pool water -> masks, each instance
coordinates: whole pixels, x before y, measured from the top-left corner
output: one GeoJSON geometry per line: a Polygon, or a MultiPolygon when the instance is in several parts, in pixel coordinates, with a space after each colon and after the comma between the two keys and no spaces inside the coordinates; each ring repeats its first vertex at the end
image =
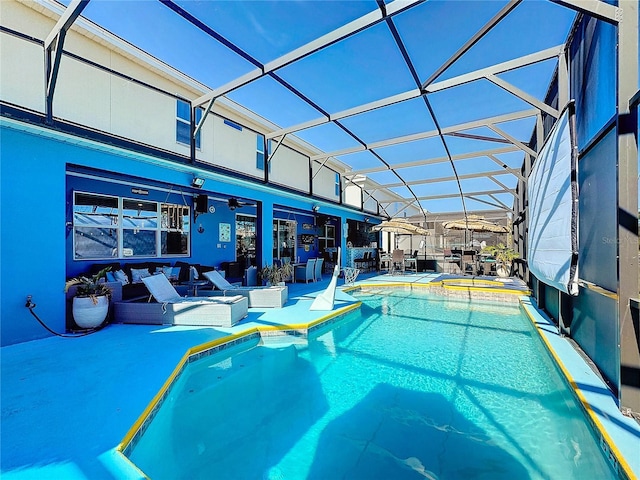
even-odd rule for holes
{"type": "Polygon", "coordinates": [[[225,357],[218,354],[191,364],[178,381],[129,458],[152,479],[468,479],[615,479],[577,402],[547,354],[534,328],[517,306],[457,301],[410,289],[393,289],[385,291],[369,290],[358,293],[363,307],[309,340],[283,337],[225,357]]]}

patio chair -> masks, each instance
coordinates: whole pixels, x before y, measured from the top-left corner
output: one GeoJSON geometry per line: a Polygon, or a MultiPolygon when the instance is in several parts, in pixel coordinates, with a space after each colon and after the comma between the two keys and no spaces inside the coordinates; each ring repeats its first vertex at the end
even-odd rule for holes
{"type": "Polygon", "coordinates": [[[369,270],[370,260],[369,256],[369,252],[364,252],[363,257],[361,258],[357,258],[353,260],[354,264],[354,266],[360,270],[361,271],[369,270]]]}
{"type": "Polygon", "coordinates": [[[306,264],[301,265],[297,265],[295,269],[295,281],[304,281],[306,284],[310,281],[315,281],[314,272],[315,267],[316,259],[309,259],[306,264]]]}
{"type": "Polygon", "coordinates": [[[232,327],[248,314],[248,300],[240,295],[225,297],[181,297],[165,276],[160,274],[142,278],[143,282],[156,302],[132,301],[114,302],[114,316],[116,321],[120,323],[186,325],[232,327]]]}
{"type": "Polygon", "coordinates": [[[395,249],[392,253],[391,263],[389,273],[392,274],[399,270],[403,274],[405,270],[404,261],[404,251],[401,249],[395,249]]]}
{"type": "Polygon", "coordinates": [[[322,258],[318,258],[315,263],[314,272],[314,281],[318,282],[322,280],[322,271],[324,259],[322,258]]]}
{"type": "Polygon", "coordinates": [[[406,270],[413,270],[415,274],[416,272],[417,274],[417,260],[418,250],[415,250],[411,256],[407,258],[404,259],[405,267],[406,270]]]}
{"type": "Polygon", "coordinates": [[[461,270],[462,254],[462,250],[445,250],[444,255],[445,269],[446,273],[453,273],[457,270],[461,270]]]}
{"type": "Polygon", "coordinates": [[[203,273],[203,276],[209,280],[217,289],[207,294],[212,296],[221,295],[225,296],[229,294],[234,295],[241,295],[248,298],[250,308],[282,308],[288,299],[288,287],[285,285],[264,287],[260,286],[244,287],[230,284],[219,272],[215,270],[203,273]]]}

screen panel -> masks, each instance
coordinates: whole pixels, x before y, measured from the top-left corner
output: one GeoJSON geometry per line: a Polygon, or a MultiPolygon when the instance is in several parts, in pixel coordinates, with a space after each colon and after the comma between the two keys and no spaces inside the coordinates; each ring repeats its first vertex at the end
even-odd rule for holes
{"type": "Polygon", "coordinates": [[[577,151],[575,145],[575,123],[574,106],[572,102],[565,108],[542,148],[531,171],[527,186],[529,202],[528,264],[531,272],[541,281],[571,295],[578,295],[577,242],[577,198],[578,194],[576,169],[577,165],[577,151]]]}

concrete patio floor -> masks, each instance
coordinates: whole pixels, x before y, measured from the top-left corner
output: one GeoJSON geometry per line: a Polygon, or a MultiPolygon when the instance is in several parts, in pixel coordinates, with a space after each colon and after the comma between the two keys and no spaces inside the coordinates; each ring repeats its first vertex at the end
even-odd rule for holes
{"type": "MultiPolygon", "coordinates": [[[[324,316],[329,312],[311,312],[308,308],[314,296],[328,285],[329,275],[319,284],[290,284],[289,299],[284,309],[251,309],[248,317],[233,328],[152,326],[114,324],[93,335],[73,339],[53,337],[1,348],[1,384],[0,473],[3,479],[99,479],[144,478],[115,449],[172,372],[187,350],[191,347],[257,326],[307,323],[324,316]]],[[[580,390],[616,450],[624,456],[628,471],[640,477],[640,426],[634,420],[622,415],[606,387],[570,345],[527,299],[524,306],[580,390]]],[[[362,274],[358,283],[378,284],[393,283],[428,283],[441,277],[437,274],[391,275],[362,274]]],[[[336,301],[336,307],[347,306],[350,301],[336,301]]],[[[38,311],[39,315],[46,318],[46,312],[38,311]]]]}

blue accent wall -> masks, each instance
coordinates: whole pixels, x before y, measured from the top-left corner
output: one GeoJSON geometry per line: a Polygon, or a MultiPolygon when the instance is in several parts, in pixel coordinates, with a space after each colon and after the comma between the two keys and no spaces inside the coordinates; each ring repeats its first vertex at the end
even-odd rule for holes
{"type": "Polygon", "coordinates": [[[0,337],[2,346],[45,337],[51,335],[31,315],[25,305],[27,295],[32,295],[37,307],[35,311],[50,328],[63,333],[65,326],[65,298],[63,293],[65,281],[65,151],[67,147],[58,142],[53,142],[38,136],[0,126],[0,217],[1,221],[0,238],[0,337]]]}
{"type": "MultiPolygon", "coordinates": [[[[61,333],[65,331],[65,296],[63,292],[66,279],[87,271],[90,264],[111,262],[106,260],[74,261],[73,256],[73,234],[67,223],[73,220],[73,192],[78,191],[188,204],[192,209],[191,256],[170,258],[113,259],[122,263],[160,261],[173,263],[177,260],[218,267],[222,262],[235,260],[235,213],[256,214],[256,208],[247,206],[235,211],[229,210],[225,197],[233,196],[262,202],[262,215],[258,227],[264,237],[258,240],[262,254],[260,265],[272,263],[273,235],[272,224],[274,217],[284,218],[274,208],[295,209],[298,223],[297,235],[310,232],[302,229],[302,223],[313,223],[312,207],[317,201],[302,194],[298,197],[265,190],[233,178],[214,179],[215,174],[208,174],[203,190],[194,190],[190,185],[196,167],[181,165],[86,141],[38,127],[0,119],[1,200],[0,209],[2,225],[0,232],[0,339],[3,346],[51,336],[25,308],[27,295],[32,295],[37,307],[35,311],[50,328],[61,333]],[[215,213],[201,214],[193,221],[194,194],[204,193],[222,200],[209,199],[209,205],[215,205],[215,213]],[[219,242],[219,223],[229,223],[231,227],[231,242],[219,242]],[[148,191],[148,195],[137,195],[130,190],[138,186],[148,191]],[[198,232],[200,224],[204,231],[198,232]]],[[[322,213],[335,218],[337,244],[342,246],[344,264],[345,240],[341,233],[341,225],[348,219],[364,220],[363,213],[323,204],[322,213]]],[[[317,243],[308,253],[300,246],[297,251],[302,261],[319,255],[317,243]]]]}

